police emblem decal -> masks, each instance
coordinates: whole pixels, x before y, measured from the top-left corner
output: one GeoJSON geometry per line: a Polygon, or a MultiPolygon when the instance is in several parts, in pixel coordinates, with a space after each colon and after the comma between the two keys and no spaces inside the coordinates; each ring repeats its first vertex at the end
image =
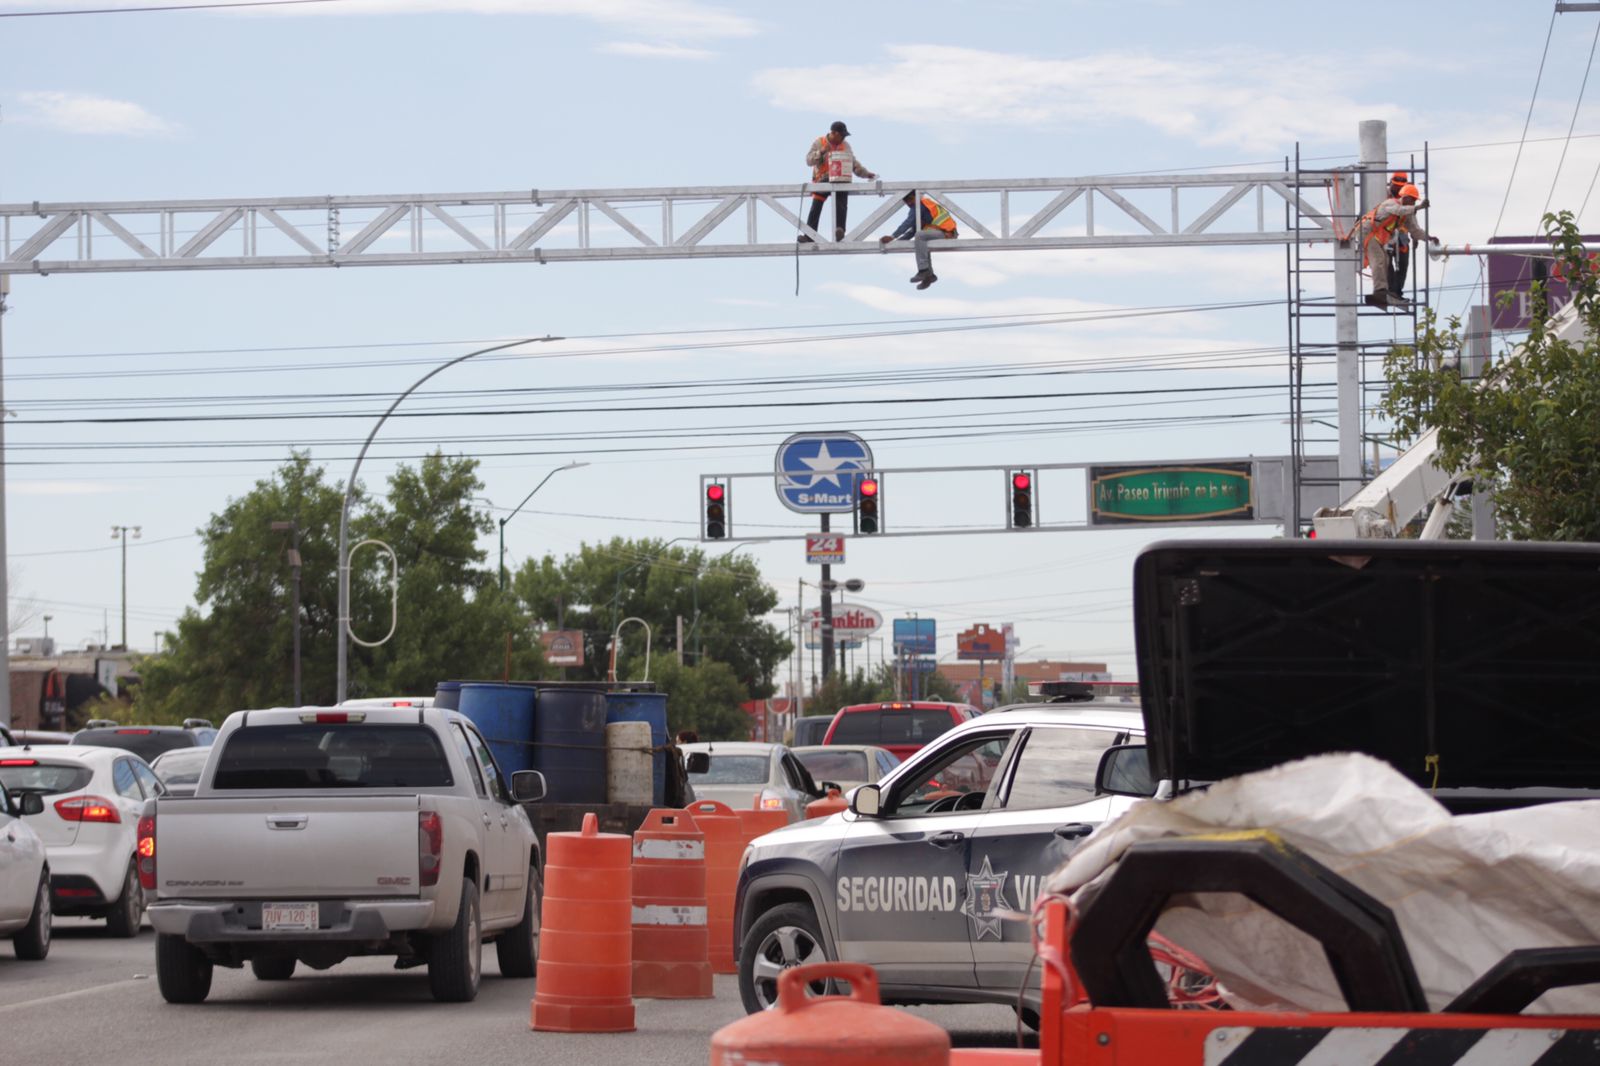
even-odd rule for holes
{"type": "Polygon", "coordinates": [[[993,872],[989,857],[985,856],[981,867],[976,874],[966,874],[967,892],[961,908],[974,924],[974,937],[979,940],[989,937],[1002,940],[1001,917],[993,912],[1003,907],[1003,890],[1009,871],[993,872]]]}

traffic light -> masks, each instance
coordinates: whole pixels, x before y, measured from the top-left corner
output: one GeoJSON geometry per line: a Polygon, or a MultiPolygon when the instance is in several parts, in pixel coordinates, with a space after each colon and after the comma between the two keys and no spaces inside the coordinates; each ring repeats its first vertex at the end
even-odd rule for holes
{"type": "Polygon", "coordinates": [[[727,535],[727,488],[725,484],[712,482],[706,485],[704,491],[704,535],[706,539],[724,539],[727,535]]]}
{"type": "Polygon", "coordinates": [[[1010,496],[1011,502],[1009,528],[1028,528],[1034,525],[1034,513],[1033,478],[1029,471],[1018,470],[1010,473],[1010,496]]]}
{"type": "Polygon", "coordinates": [[[857,531],[861,534],[875,534],[880,532],[880,496],[881,484],[876,478],[869,475],[860,477],[857,482],[856,492],[857,512],[857,531]]]}

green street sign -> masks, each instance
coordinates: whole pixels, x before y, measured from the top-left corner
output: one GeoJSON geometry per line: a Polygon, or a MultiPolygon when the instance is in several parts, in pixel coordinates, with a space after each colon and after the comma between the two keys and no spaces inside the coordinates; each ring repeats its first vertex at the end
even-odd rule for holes
{"type": "Polygon", "coordinates": [[[1090,467],[1090,525],[1153,523],[1187,523],[1211,521],[1250,521],[1254,520],[1250,462],[1188,466],[1090,467]]]}

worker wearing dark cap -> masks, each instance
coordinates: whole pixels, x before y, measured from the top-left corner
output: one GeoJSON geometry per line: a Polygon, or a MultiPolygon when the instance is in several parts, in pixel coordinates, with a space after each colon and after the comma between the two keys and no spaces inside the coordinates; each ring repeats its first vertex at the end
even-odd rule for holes
{"type": "MultiPolygon", "coordinates": [[[[829,132],[813,141],[806,155],[806,164],[812,167],[812,184],[829,182],[830,161],[837,155],[842,166],[846,164],[852,174],[869,180],[878,177],[854,157],[853,151],[846,141],[850,134],[844,121],[834,121],[829,132]]],[[[847,194],[842,188],[836,192],[834,240],[843,240],[846,228],[847,206],[847,194]]],[[[814,231],[818,229],[824,202],[828,199],[829,193],[813,193],[807,224],[814,231]]],[[[797,239],[802,243],[812,243],[810,235],[802,235],[797,239]]]]}

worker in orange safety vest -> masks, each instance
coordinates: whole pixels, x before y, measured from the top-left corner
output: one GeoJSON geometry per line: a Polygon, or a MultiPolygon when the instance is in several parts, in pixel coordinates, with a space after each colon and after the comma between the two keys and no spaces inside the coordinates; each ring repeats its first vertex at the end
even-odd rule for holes
{"type": "Polygon", "coordinates": [[[897,239],[913,238],[918,271],[910,280],[921,291],[938,280],[931,267],[930,240],[955,239],[958,235],[955,219],[945,207],[931,196],[923,195],[919,204],[916,192],[911,190],[902,198],[909,210],[909,215],[893,234],[880,237],[880,244],[887,244],[897,239]]]}
{"type": "Polygon", "coordinates": [[[1439,243],[1438,239],[1427,234],[1416,216],[1419,209],[1429,206],[1415,185],[1406,184],[1399,191],[1399,196],[1387,198],[1361,218],[1356,235],[1363,253],[1363,266],[1371,271],[1373,291],[1365,298],[1368,304],[1376,307],[1409,309],[1410,303],[1390,290],[1390,253],[1400,234],[1405,233],[1416,239],[1439,243]]]}
{"type": "MultiPolygon", "coordinates": [[[[1410,243],[1408,235],[1403,232],[1397,234],[1390,258],[1389,289],[1394,295],[1404,298],[1405,284],[1408,273],[1410,254],[1410,243]]],[[[1391,198],[1398,198],[1401,188],[1411,183],[1408,172],[1397,170],[1392,173],[1386,195],[1391,198]]]]}
{"type": "MultiPolygon", "coordinates": [[[[837,152],[848,154],[852,174],[870,180],[879,177],[854,158],[852,147],[845,142],[850,133],[844,121],[835,121],[831,125],[829,132],[813,141],[806,155],[806,164],[812,167],[811,183],[827,183],[830,156],[837,152]]],[[[843,240],[846,228],[848,194],[841,188],[835,192],[835,219],[834,240],[843,240]]],[[[807,224],[814,232],[818,229],[824,202],[828,199],[829,193],[813,192],[807,224]]],[[[813,243],[812,237],[803,233],[798,239],[799,243],[813,243]]]]}

